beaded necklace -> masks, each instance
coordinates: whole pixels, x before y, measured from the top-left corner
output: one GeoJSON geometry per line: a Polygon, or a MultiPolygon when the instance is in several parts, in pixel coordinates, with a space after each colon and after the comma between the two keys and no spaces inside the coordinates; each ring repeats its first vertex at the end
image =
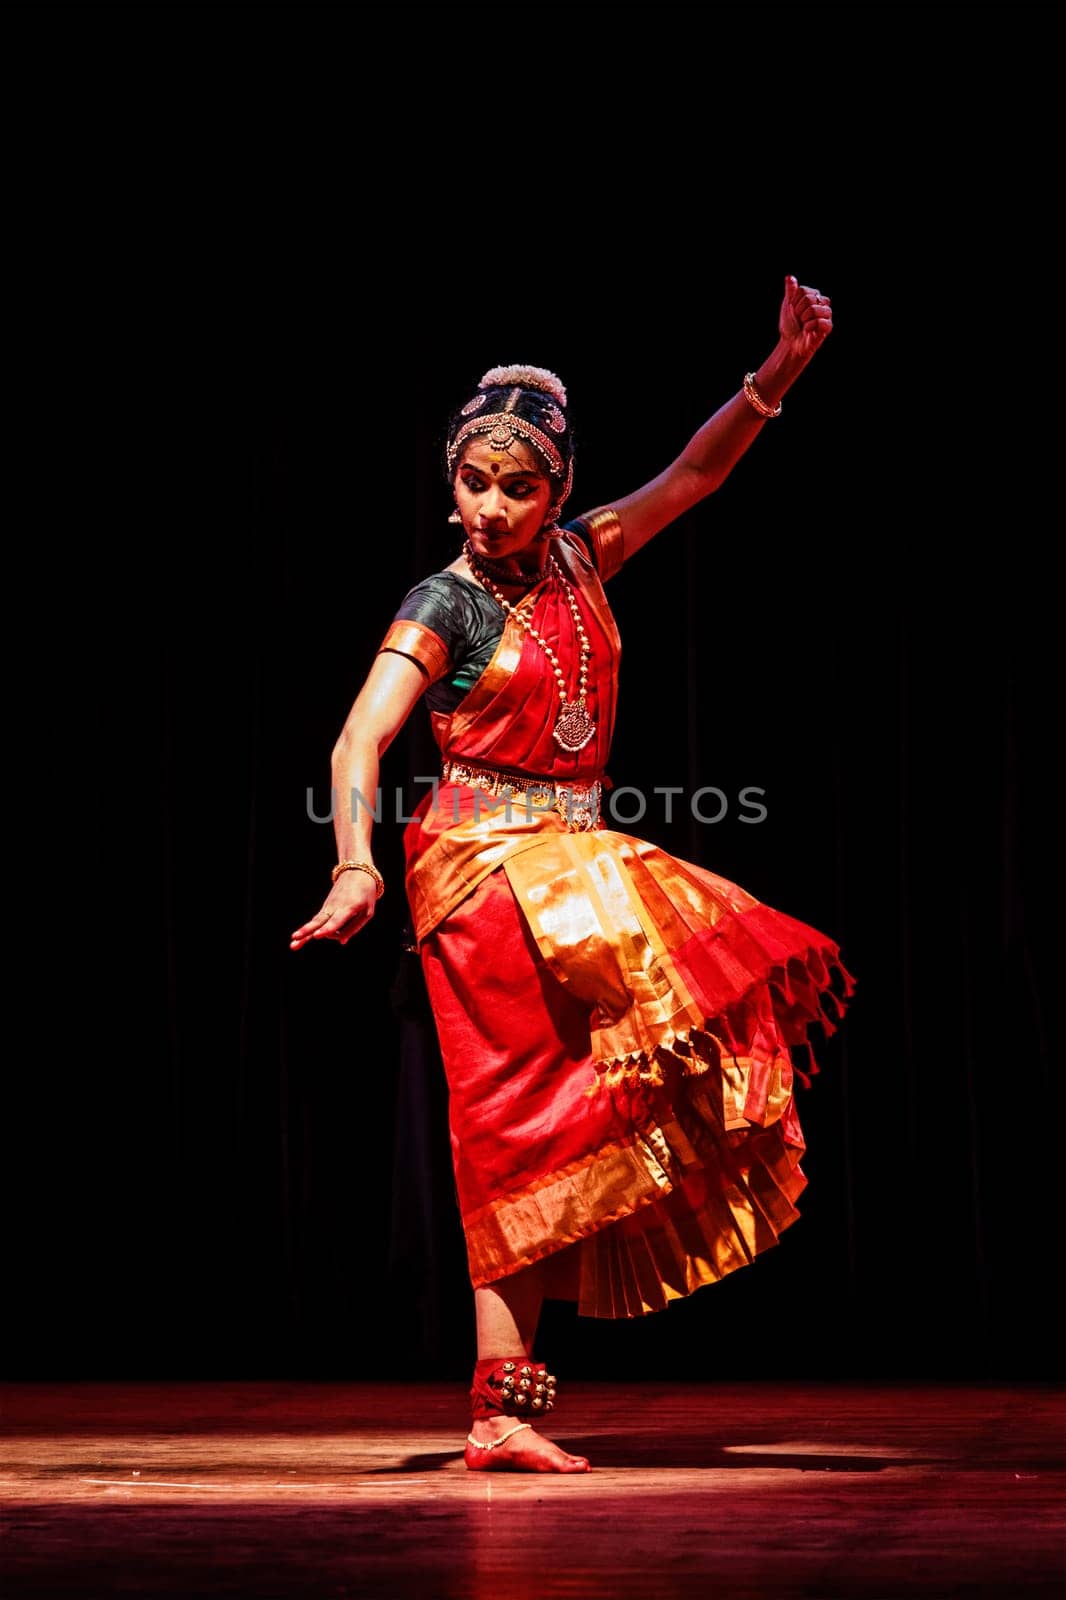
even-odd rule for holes
{"type": "Polygon", "coordinates": [[[562,588],[578,634],[580,651],[577,698],[568,700],[563,672],[555,652],[525,614],[506,599],[492,581],[481,560],[468,540],[464,546],[464,554],[473,573],[506,613],[514,618],[545,654],[552,668],[561,705],[552,736],[562,749],[572,753],[581,750],[594,736],[597,728],[586,707],[588,668],[591,646],[573,591],[553,555],[548,555],[547,566],[548,573],[562,588]]]}

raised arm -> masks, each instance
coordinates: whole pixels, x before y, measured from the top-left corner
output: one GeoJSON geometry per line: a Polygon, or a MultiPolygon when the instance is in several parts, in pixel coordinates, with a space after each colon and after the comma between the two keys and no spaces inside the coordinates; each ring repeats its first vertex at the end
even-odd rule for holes
{"type": "Polygon", "coordinates": [[[742,387],[705,422],[678,456],[663,472],[624,498],[609,502],[621,525],[624,556],[627,560],[659,531],[720,486],[765,426],[767,418],[752,401],[762,402],[767,414],[773,411],[832,330],[831,307],[827,296],[787,275],[778,320],[778,340],[773,350],[753,374],[754,393],[750,399],[742,387]]]}
{"type": "MultiPolygon", "coordinates": [[[[429,684],[427,675],[411,658],[388,650],[378,655],[350,711],[332,753],[331,772],[334,828],[338,862],[355,861],[372,868],[371,838],[381,759],[429,684]]],[[[290,937],[290,948],[295,950],[316,939],[333,938],[344,944],[371,920],[380,888],[377,879],[367,870],[355,869],[340,872],[319,910],[290,937]]]]}

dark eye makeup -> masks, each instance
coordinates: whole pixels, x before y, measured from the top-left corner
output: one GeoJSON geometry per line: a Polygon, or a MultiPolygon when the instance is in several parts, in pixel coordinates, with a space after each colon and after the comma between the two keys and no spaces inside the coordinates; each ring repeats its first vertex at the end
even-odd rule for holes
{"type": "MultiPolygon", "coordinates": [[[[513,482],[504,484],[504,492],[510,496],[519,499],[527,498],[536,493],[536,483],[526,479],[518,479],[513,482]]],[[[475,494],[483,492],[488,487],[488,481],[479,475],[471,472],[461,475],[461,482],[468,492],[475,494]]]]}

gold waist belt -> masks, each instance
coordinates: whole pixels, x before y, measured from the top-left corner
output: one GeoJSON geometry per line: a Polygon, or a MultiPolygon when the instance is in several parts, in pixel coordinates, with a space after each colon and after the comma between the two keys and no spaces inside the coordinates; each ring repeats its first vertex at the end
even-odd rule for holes
{"type": "Polygon", "coordinates": [[[558,782],[551,779],[511,773],[463,762],[444,761],[442,773],[443,781],[475,788],[500,799],[508,806],[520,800],[523,810],[530,813],[554,811],[561,816],[571,831],[587,831],[596,827],[600,819],[601,783],[558,782]]]}

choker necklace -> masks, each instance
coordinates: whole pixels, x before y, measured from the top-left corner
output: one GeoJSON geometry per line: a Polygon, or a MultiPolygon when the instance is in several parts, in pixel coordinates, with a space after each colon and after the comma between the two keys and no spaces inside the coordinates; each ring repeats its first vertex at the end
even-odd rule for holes
{"type": "Polygon", "coordinates": [[[580,751],[594,736],[597,728],[586,707],[588,668],[591,647],[572,587],[567,581],[553,554],[548,556],[547,569],[562,588],[574,621],[580,644],[578,692],[575,700],[568,700],[562,670],[555,652],[533,625],[529,617],[506,600],[491,580],[491,564],[479,557],[467,540],[464,553],[473,573],[507,614],[514,617],[524,630],[544,652],[553,670],[561,705],[552,736],[562,749],[571,752],[580,751]]]}
{"type": "Polygon", "coordinates": [[[546,570],[535,573],[524,573],[516,578],[514,571],[503,564],[477,554],[468,538],[464,543],[463,552],[471,568],[477,572],[479,576],[483,574],[497,582],[514,586],[523,584],[530,587],[539,582],[546,574],[546,570]]]}

